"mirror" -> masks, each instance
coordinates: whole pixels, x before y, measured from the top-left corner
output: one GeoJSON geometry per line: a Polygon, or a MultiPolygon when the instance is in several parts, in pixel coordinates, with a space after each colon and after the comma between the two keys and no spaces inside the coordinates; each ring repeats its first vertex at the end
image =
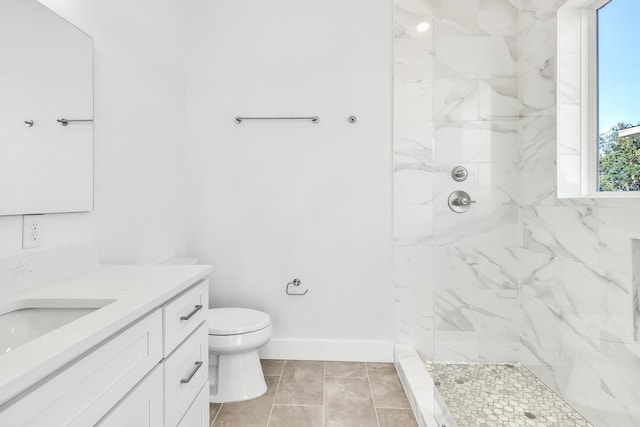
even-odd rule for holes
{"type": "Polygon", "coordinates": [[[93,43],[91,38],[35,0],[0,0],[0,215],[13,215],[91,211],[93,206],[93,43]]]}

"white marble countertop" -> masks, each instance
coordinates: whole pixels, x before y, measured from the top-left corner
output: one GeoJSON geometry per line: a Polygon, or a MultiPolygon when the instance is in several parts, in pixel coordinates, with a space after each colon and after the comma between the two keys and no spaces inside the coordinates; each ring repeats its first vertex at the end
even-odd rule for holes
{"type": "Polygon", "coordinates": [[[136,266],[96,266],[86,270],[47,280],[26,288],[13,290],[3,295],[0,310],[6,305],[21,299],[108,299],[114,302],[0,356],[0,405],[6,402],[102,342],[109,337],[177,295],[208,275],[212,270],[210,266],[198,265],[142,265],[136,266]]]}

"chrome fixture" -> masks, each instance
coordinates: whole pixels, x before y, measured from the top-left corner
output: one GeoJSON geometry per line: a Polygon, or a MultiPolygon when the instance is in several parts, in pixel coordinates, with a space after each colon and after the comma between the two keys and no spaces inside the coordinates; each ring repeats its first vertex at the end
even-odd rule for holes
{"type": "Polygon", "coordinates": [[[234,120],[236,124],[240,124],[246,120],[310,120],[315,124],[319,123],[320,119],[319,116],[303,117],[245,117],[235,116],[234,120]]]}
{"type": "Polygon", "coordinates": [[[187,321],[189,320],[203,308],[203,305],[195,305],[193,310],[187,315],[185,316],[181,316],[180,319],[182,321],[187,321]]]}
{"type": "Polygon", "coordinates": [[[180,380],[181,385],[182,384],[187,384],[191,381],[203,364],[203,362],[201,361],[197,361],[196,363],[195,361],[195,366],[191,372],[187,377],[180,380]]]}
{"type": "Polygon", "coordinates": [[[468,178],[469,174],[468,170],[465,167],[461,166],[457,166],[452,170],[451,175],[454,181],[458,182],[462,182],[466,180],[468,178]]]}
{"type": "Polygon", "coordinates": [[[450,194],[448,200],[448,204],[451,210],[457,213],[463,213],[468,211],[471,204],[478,203],[474,200],[471,200],[470,196],[467,192],[463,191],[455,191],[450,194]]]}
{"type": "Polygon", "coordinates": [[[86,123],[93,122],[93,119],[78,119],[74,120],[62,118],[57,120],[58,123],[63,126],[67,126],[72,123],[86,123]]]}
{"type": "Polygon", "coordinates": [[[33,127],[34,125],[34,121],[32,120],[25,120],[24,123],[26,126],[27,127],[33,127]]]}
{"type": "Polygon", "coordinates": [[[301,285],[301,281],[299,278],[295,278],[293,281],[288,283],[286,287],[286,293],[287,295],[296,296],[301,296],[306,295],[309,291],[309,289],[305,290],[304,293],[293,293],[289,290],[290,286],[298,287],[301,285]]]}
{"type": "Polygon", "coordinates": [[[348,118],[349,123],[353,123],[352,124],[357,122],[357,117],[352,115],[348,117],[348,118]]]}

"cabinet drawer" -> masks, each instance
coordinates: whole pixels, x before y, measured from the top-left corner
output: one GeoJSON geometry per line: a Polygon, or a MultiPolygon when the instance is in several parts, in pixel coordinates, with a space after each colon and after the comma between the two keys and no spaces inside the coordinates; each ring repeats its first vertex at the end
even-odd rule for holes
{"type": "Polygon", "coordinates": [[[165,418],[165,427],[172,427],[176,426],[208,380],[208,331],[206,323],[202,323],[190,337],[182,344],[164,362],[165,418]]]}
{"type": "Polygon", "coordinates": [[[164,312],[164,355],[167,356],[206,319],[208,307],[208,281],[204,280],[170,302],[163,308],[164,312]]]}
{"type": "Polygon", "coordinates": [[[122,427],[126,426],[145,427],[163,427],[163,395],[162,391],[163,383],[163,371],[161,366],[158,366],[141,382],[110,412],[97,424],[97,427],[122,427]]]}
{"type": "Polygon", "coordinates": [[[209,390],[208,383],[205,383],[191,406],[178,425],[178,427],[210,427],[209,390]]]}
{"type": "Polygon", "coordinates": [[[158,310],[98,347],[68,367],[62,369],[49,378],[38,384],[37,388],[0,412],[0,426],[44,426],[48,425],[83,426],[94,425],[143,378],[155,366],[162,360],[162,312],[158,310]]]}

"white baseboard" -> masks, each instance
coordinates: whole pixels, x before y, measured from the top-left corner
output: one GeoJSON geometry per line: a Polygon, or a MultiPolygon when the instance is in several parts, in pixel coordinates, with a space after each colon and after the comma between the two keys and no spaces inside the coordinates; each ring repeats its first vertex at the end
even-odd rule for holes
{"type": "Polygon", "coordinates": [[[326,340],[292,339],[282,339],[274,338],[265,346],[260,349],[260,357],[266,359],[305,360],[344,361],[377,362],[393,362],[393,341],[368,341],[326,340]]]}

